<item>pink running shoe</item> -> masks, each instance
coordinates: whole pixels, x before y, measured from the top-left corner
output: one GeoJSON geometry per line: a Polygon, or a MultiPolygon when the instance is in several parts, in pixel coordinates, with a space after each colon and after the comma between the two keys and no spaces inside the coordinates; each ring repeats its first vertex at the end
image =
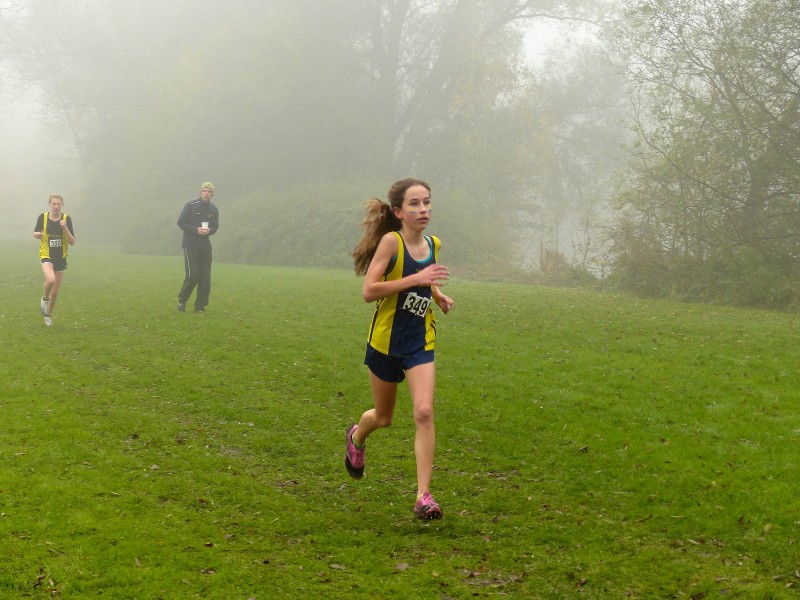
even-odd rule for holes
{"type": "Polygon", "coordinates": [[[427,520],[438,519],[442,518],[443,514],[441,509],[437,502],[432,497],[429,492],[425,492],[417,501],[415,505],[414,511],[416,518],[427,520]]]}
{"type": "Polygon", "coordinates": [[[348,430],[346,436],[346,443],[345,466],[350,476],[355,479],[362,478],[364,471],[364,464],[365,448],[359,448],[354,445],[352,438],[353,434],[358,428],[358,424],[353,424],[348,430]]]}

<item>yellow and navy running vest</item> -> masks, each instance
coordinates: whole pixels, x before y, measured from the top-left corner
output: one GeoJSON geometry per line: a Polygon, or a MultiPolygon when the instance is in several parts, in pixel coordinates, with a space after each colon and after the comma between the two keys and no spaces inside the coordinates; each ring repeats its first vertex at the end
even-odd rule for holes
{"type": "MultiPolygon", "coordinates": [[[[368,343],[377,351],[387,355],[404,357],[409,356],[423,349],[432,351],[435,345],[436,325],[432,307],[432,292],[430,286],[417,286],[377,301],[377,305],[369,331],[368,343]]],[[[411,257],[399,232],[393,232],[398,238],[398,253],[390,262],[383,277],[383,281],[397,280],[415,273],[436,262],[441,241],[435,236],[424,236],[430,247],[430,254],[425,260],[417,261],[411,257]]]]}
{"type": "MultiPolygon", "coordinates": [[[[53,222],[49,220],[49,212],[43,213],[42,232],[39,253],[39,258],[44,259],[48,258],[53,259],[66,258],[69,245],[67,235],[58,222],[53,222]]],[[[62,213],[62,220],[68,220],[68,214],[62,213]]]]}

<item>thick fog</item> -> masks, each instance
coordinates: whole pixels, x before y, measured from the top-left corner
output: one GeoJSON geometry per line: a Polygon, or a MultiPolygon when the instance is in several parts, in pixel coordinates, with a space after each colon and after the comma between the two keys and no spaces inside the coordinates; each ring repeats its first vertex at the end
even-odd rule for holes
{"type": "MultiPolygon", "coordinates": [[[[2,111],[0,118],[0,195],[2,199],[4,218],[0,226],[0,236],[14,238],[29,238],[36,213],[46,210],[47,197],[52,193],[58,193],[70,199],[66,210],[81,212],[81,203],[85,200],[84,179],[77,150],[63,129],[60,115],[49,115],[39,95],[46,83],[42,86],[33,84],[16,72],[14,62],[6,62],[0,104],[2,111]]],[[[567,28],[557,22],[543,20],[525,28],[523,49],[526,63],[535,71],[542,69],[554,55],[569,54],[570,48],[574,48],[573,38],[566,39],[567,28]]],[[[19,14],[27,3],[17,2],[0,9],[0,15],[12,20],[24,15],[19,14]],[[16,7],[15,11],[8,13],[12,5],[16,7]]],[[[582,41],[592,28],[578,27],[579,31],[575,36],[582,41]]],[[[185,195],[190,196],[196,191],[190,184],[185,195]]],[[[365,190],[364,194],[377,193],[384,190],[365,190]]]]}
{"type": "Polygon", "coordinates": [[[383,197],[393,181],[411,175],[430,182],[435,211],[431,228],[444,239],[448,261],[464,274],[576,284],[611,278],[639,293],[736,300],[733,289],[749,281],[748,268],[772,274],[741,301],[753,304],[791,304],[794,294],[773,289],[798,278],[798,148],[798,80],[796,61],[800,24],[791,0],[667,5],[653,0],[551,2],[427,1],[143,0],[0,0],[0,176],[4,237],[25,237],[50,193],[63,194],[81,240],[116,244],[126,252],[176,253],[179,241],[174,221],[183,203],[197,197],[202,181],[214,181],[222,225],[215,244],[221,261],[347,267],[365,198],[383,197]]]}
{"type": "Polygon", "coordinates": [[[80,209],[80,198],[74,194],[81,178],[74,149],[70,145],[54,139],[39,120],[37,112],[31,104],[13,99],[3,102],[3,118],[0,122],[0,196],[3,206],[2,237],[30,238],[37,214],[47,209],[47,198],[52,192],[75,197],[75,203],[69,210],[80,209]]]}
{"type": "MultiPolygon", "coordinates": [[[[549,134],[536,130],[543,121],[564,120],[568,115],[551,115],[535,78],[567,42],[569,12],[531,18],[524,2],[500,9],[474,8],[463,2],[413,3],[407,14],[394,13],[390,3],[329,2],[310,7],[279,2],[104,2],[93,0],[65,4],[49,0],[10,3],[3,11],[6,45],[3,136],[4,170],[3,195],[14,209],[14,218],[3,225],[6,235],[19,235],[52,192],[64,194],[69,209],[79,212],[84,236],[101,238],[118,206],[144,206],[142,212],[159,217],[150,245],[159,252],[168,246],[158,240],[180,203],[195,196],[200,181],[215,180],[219,202],[298,191],[330,197],[332,184],[344,209],[352,208],[353,230],[357,236],[358,204],[367,197],[384,195],[392,181],[410,175],[428,179],[442,200],[454,193],[452,215],[495,209],[498,219],[515,218],[515,197],[535,207],[541,158],[536,148],[549,134]],[[476,205],[456,195],[497,195],[497,208],[476,205]]],[[[119,242],[142,249],[143,245],[118,232],[119,242]]],[[[143,223],[138,214],[128,221],[138,230],[143,223]]],[[[576,17],[591,11],[590,4],[574,11],[576,17]]]]}

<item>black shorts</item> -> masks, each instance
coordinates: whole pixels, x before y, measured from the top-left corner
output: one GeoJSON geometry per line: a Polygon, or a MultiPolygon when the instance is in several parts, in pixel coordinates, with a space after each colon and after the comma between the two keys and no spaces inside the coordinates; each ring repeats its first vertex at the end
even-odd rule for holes
{"type": "Polygon", "coordinates": [[[409,356],[402,357],[386,355],[374,349],[368,344],[366,350],[364,364],[368,366],[371,372],[384,381],[399,383],[403,381],[405,377],[405,371],[421,364],[429,363],[434,361],[434,351],[423,349],[409,356]]]}
{"type": "Polygon", "coordinates": [[[67,270],[67,263],[66,258],[43,258],[40,263],[52,263],[54,268],[54,272],[61,272],[67,270]]]}

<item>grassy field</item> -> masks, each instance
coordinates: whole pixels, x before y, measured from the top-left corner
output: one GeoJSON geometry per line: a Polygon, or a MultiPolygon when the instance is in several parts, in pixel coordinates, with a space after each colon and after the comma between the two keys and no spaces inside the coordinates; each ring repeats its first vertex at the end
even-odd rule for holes
{"type": "Polygon", "coordinates": [[[446,514],[440,522],[417,522],[412,515],[415,485],[410,401],[403,387],[394,425],[370,438],[365,479],[352,482],[343,468],[344,431],[371,403],[362,353],[372,306],[360,301],[361,280],[348,272],[216,264],[211,302],[207,314],[177,313],[174,300],[182,277],[181,257],[131,257],[84,245],[73,248],[51,329],[37,312],[41,281],[34,242],[1,243],[0,278],[0,598],[222,599],[319,598],[795,598],[800,584],[800,502],[798,498],[800,334],[796,315],[646,301],[588,291],[451,281],[446,290],[457,300],[453,313],[439,319],[436,462],[432,489],[446,514]]]}

